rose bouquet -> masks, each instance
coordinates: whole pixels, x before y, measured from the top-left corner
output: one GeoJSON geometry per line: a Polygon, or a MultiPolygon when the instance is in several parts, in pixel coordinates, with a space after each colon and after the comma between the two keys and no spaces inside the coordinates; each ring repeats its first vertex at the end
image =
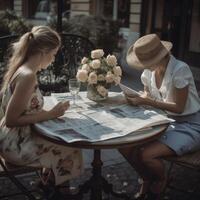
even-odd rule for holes
{"type": "Polygon", "coordinates": [[[101,100],[107,98],[108,94],[108,89],[110,88],[111,84],[119,84],[121,80],[122,71],[120,66],[117,65],[117,60],[115,56],[113,55],[109,55],[106,57],[104,57],[104,51],[101,49],[96,49],[91,52],[91,57],[89,58],[84,57],[81,62],[81,65],[78,70],[77,74],[77,78],[80,82],[87,83],[88,85],[88,98],[92,99],[93,100],[101,100]]]}

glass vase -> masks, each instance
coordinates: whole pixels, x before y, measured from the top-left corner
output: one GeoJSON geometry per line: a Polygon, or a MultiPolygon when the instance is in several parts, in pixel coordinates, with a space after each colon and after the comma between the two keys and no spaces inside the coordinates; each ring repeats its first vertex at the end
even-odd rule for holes
{"type": "Polygon", "coordinates": [[[106,100],[108,97],[108,95],[104,96],[100,95],[97,90],[95,86],[93,85],[88,85],[87,88],[87,98],[93,101],[97,101],[95,102],[106,100]]]}

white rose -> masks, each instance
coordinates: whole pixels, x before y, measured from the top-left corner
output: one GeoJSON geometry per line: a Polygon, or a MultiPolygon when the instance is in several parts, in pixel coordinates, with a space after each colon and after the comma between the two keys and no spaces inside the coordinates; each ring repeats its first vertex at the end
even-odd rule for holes
{"type": "Polygon", "coordinates": [[[99,74],[97,79],[99,80],[97,81],[104,81],[105,79],[104,75],[103,74],[99,74]]]}
{"type": "Polygon", "coordinates": [[[101,49],[95,49],[97,50],[93,50],[91,53],[91,58],[96,59],[103,57],[104,53],[105,52],[101,49]]]}
{"type": "Polygon", "coordinates": [[[104,97],[107,96],[108,92],[108,91],[105,87],[101,86],[97,86],[97,90],[100,95],[104,97]]]}
{"type": "Polygon", "coordinates": [[[117,67],[113,67],[113,71],[116,76],[121,76],[122,75],[122,71],[120,66],[115,66],[117,67]]]}
{"type": "Polygon", "coordinates": [[[101,63],[100,60],[96,59],[92,61],[91,64],[91,65],[93,69],[97,69],[100,68],[101,63]]]}
{"type": "Polygon", "coordinates": [[[118,85],[121,81],[121,77],[120,76],[116,76],[114,79],[115,84],[118,85]]]}
{"type": "Polygon", "coordinates": [[[115,56],[113,55],[109,55],[106,57],[106,61],[109,66],[116,66],[117,64],[117,60],[115,56]]]}
{"type": "Polygon", "coordinates": [[[81,69],[83,70],[90,71],[90,66],[87,64],[83,64],[81,69]]]}
{"type": "Polygon", "coordinates": [[[89,75],[88,79],[88,83],[91,84],[96,84],[97,82],[97,74],[95,72],[91,72],[89,75]]]}
{"type": "Polygon", "coordinates": [[[111,71],[107,72],[107,73],[105,77],[106,82],[108,83],[112,83],[114,80],[114,73],[113,75],[111,71]]]}
{"type": "Polygon", "coordinates": [[[88,78],[88,74],[87,70],[78,70],[77,75],[76,76],[78,80],[82,82],[86,82],[88,78]]]}
{"type": "Polygon", "coordinates": [[[86,64],[88,60],[88,58],[87,57],[83,57],[82,61],[81,59],[81,64],[86,64]]]}

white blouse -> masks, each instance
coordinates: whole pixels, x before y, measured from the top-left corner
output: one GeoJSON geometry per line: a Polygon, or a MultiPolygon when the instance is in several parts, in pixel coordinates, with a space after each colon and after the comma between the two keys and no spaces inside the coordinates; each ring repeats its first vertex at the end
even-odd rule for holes
{"type": "Polygon", "coordinates": [[[148,87],[151,97],[155,99],[160,100],[164,102],[174,102],[174,96],[173,94],[174,88],[183,88],[189,85],[189,90],[185,108],[183,113],[179,114],[166,111],[168,114],[173,115],[181,116],[182,115],[188,115],[196,112],[200,110],[200,100],[197,92],[192,73],[188,65],[185,63],[181,61],[176,59],[175,57],[171,55],[170,58],[166,71],[164,75],[162,83],[160,88],[158,89],[156,85],[155,76],[155,71],[151,71],[147,69],[144,70],[141,76],[141,80],[144,86],[148,87]]]}

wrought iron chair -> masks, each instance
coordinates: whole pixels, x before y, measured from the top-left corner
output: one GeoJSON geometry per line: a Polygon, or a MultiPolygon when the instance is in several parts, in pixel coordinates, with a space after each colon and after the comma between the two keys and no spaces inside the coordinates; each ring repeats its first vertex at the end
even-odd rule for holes
{"type": "Polygon", "coordinates": [[[77,70],[80,64],[81,60],[84,56],[89,56],[91,51],[95,48],[92,42],[87,39],[87,38],[80,36],[72,34],[62,33],[61,36],[62,41],[62,45],[56,56],[55,61],[53,64],[39,74],[39,85],[41,90],[47,94],[46,92],[64,92],[68,91],[68,81],[70,78],[74,78],[76,75],[77,70]]]}
{"type": "MultiPolygon", "coordinates": [[[[193,153],[190,153],[183,156],[173,157],[168,157],[163,160],[165,160],[170,163],[167,173],[167,177],[168,179],[167,184],[167,188],[174,189],[181,192],[186,192],[185,190],[179,187],[173,185],[172,183],[174,179],[173,177],[172,179],[171,173],[173,169],[174,166],[177,165],[186,168],[190,170],[194,170],[198,172],[200,172],[200,150],[193,153]]],[[[186,191],[190,194],[189,199],[191,199],[191,197],[193,194],[196,198],[194,191],[197,189],[199,189],[198,185],[196,185],[195,188],[194,187],[192,191],[186,191]]],[[[198,198],[199,200],[199,195],[198,198]]]]}
{"type": "Polygon", "coordinates": [[[32,191],[28,190],[21,182],[17,177],[17,176],[26,174],[35,172],[38,176],[38,170],[40,170],[40,169],[32,167],[17,166],[10,164],[6,163],[4,159],[0,156],[0,168],[1,166],[0,173],[0,177],[5,177],[9,178],[11,182],[15,184],[15,186],[22,192],[12,193],[13,194],[0,195],[0,199],[7,197],[7,198],[10,196],[23,195],[27,196],[29,200],[34,200],[38,199],[31,193],[35,191],[32,191]]]}
{"type": "MultiPolygon", "coordinates": [[[[94,45],[86,38],[79,36],[71,34],[65,34],[61,34],[62,42],[62,46],[56,56],[55,62],[46,70],[42,71],[39,75],[39,84],[41,89],[45,92],[63,92],[68,90],[68,80],[76,75],[77,70],[81,60],[85,56],[89,56],[92,49],[94,49],[94,45]]],[[[4,176],[9,178],[22,192],[24,194],[30,199],[35,199],[33,195],[25,188],[15,176],[16,175],[37,170],[29,167],[18,167],[12,170],[8,169],[4,162],[0,156],[0,165],[3,171],[0,172],[0,176],[4,176]]],[[[10,35],[8,36],[0,37],[0,63],[1,75],[3,75],[9,54],[9,44],[19,37],[16,35],[10,35]]],[[[3,76],[0,79],[0,83],[1,83],[3,76]]]]}

